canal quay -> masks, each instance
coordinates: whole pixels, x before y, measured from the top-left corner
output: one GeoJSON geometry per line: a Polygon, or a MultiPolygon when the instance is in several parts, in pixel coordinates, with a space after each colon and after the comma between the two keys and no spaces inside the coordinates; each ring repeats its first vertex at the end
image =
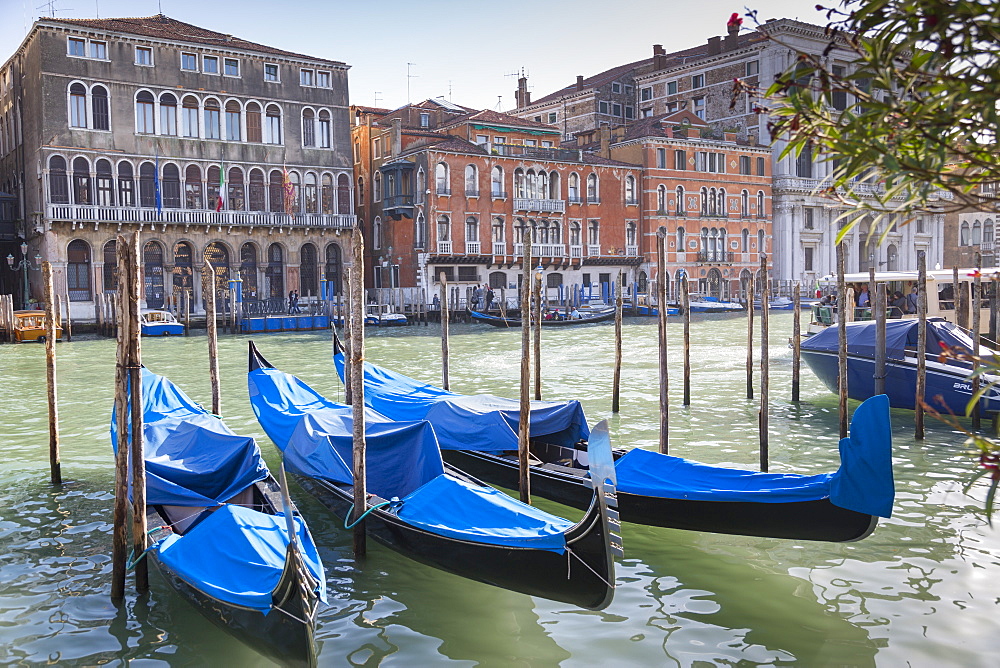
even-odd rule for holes
{"type": "MultiPolygon", "coordinates": [[[[1000,566],[1000,532],[989,527],[982,513],[984,488],[962,493],[972,465],[958,433],[930,419],[926,441],[913,440],[913,412],[893,410],[894,513],[859,543],[820,543],[709,534],[624,524],[614,601],[597,613],[481,584],[425,566],[371,541],[366,561],[354,562],[350,531],[292,482],[291,495],[308,521],[327,571],[330,604],[320,609],[316,631],[320,665],[649,666],[764,665],[843,666],[993,666],[1000,627],[996,581],[1000,566]]],[[[57,346],[63,486],[49,485],[44,345],[0,345],[0,583],[0,665],[123,665],[272,665],[254,651],[209,623],[151,571],[151,592],[137,598],[130,578],[124,606],[111,603],[111,520],[114,471],[109,432],[114,386],[115,341],[79,338],[57,346]]],[[[692,404],[681,407],[681,323],[672,318],[667,330],[671,349],[670,453],[708,463],[757,470],[757,400],[745,399],[746,317],[696,316],[692,323],[692,404]]],[[[613,446],[656,449],[659,427],[656,320],[629,318],[624,325],[621,413],[610,413],[615,328],[605,325],[545,330],[542,339],[543,397],[581,400],[590,423],[608,418],[613,446]]],[[[770,471],[805,474],[830,473],[839,465],[837,400],[803,367],[801,403],[790,403],[792,314],[770,315],[770,471]]],[[[457,323],[451,327],[450,381],[453,391],[518,397],[521,332],[457,323]]],[[[268,360],[335,400],[344,397],[332,363],[329,332],[257,335],[254,340],[268,360]]],[[[440,328],[433,324],[367,332],[367,360],[432,383],[441,382],[440,328]]],[[[210,399],[206,337],[197,331],[190,337],[142,340],[143,363],[206,405],[210,399]]],[[[247,335],[219,340],[223,416],[234,431],[256,437],[271,468],[277,471],[279,455],[255,419],[247,398],[247,335]]],[[[535,505],[575,521],[582,512],[537,498],[535,505]]]]}

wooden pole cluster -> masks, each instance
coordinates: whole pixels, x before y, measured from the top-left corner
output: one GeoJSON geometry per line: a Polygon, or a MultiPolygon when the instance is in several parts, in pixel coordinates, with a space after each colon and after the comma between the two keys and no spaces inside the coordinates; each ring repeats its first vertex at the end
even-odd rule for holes
{"type": "MultiPolygon", "coordinates": [[[[620,413],[620,388],[622,356],[622,332],[623,302],[621,290],[619,290],[616,301],[615,308],[615,352],[613,376],[612,403],[611,408],[613,413],[620,413]]],[[[621,285],[623,272],[619,269],[618,278],[618,284],[621,285]]]]}
{"type": "Polygon", "coordinates": [[[147,561],[140,559],[146,548],[145,464],[144,460],[141,379],[140,310],[141,281],[139,233],[135,232],[128,237],[119,234],[116,244],[118,264],[118,311],[122,316],[118,331],[115,405],[118,440],[117,444],[113,538],[112,599],[117,602],[123,598],[126,572],[126,530],[129,475],[129,460],[131,460],[132,498],[132,546],[137,592],[148,591],[147,561]]]}
{"type": "Polygon", "coordinates": [[[747,330],[746,377],[746,396],[748,400],[752,400],[754,396],[753,385],[753,349],[754,313],[755,281],[752,275],[748,281],[747,294],[747,309],[748,313],[747,330]]]}
{"type": "MultiPolygon", "coordinates": [[[[974,346],[973,354],[975,359],[973,363],[973,372],[979,368],[978,359],[980,353],[981,305],[981,271],[982,257],[980,252],[975,252],[975,268],[972,299],[972,338],[974,346]]],[[[978,400],[972,410],[972,428],[978,431],[981,427],[981,420],[980,403],[978,400]]],[[[972,389],[973,397],[977,394],[980,388],[980,376],[974,376],[972,383],[972,389]]]]}
{"type": "Polygon", "coordinates": [[[926,282],[926,252],[920,251],[918,256],[918,337],[916,354],[917,358],[917,378],[915,394],[915,438],[922,441],[925,437],[923,404],[926,390],[926,319],[927,305],[926,282]]]}
{"type": "Polygon", "coordinates": [[[218,349],[218,338],[216,312],[216,299],[215,270],[206,258],[205,264],[204,277],[205,286],[203,292],[205,305],[207,333],[208,337],[209,368],[212,398],[212,412],[216,415],[221,415],[221,394],[219,382],[218,349]]]}
{"type": "Polygon", "coordinates": [[[681,279],[681,296],[680,307],[683,313],[683,405],[688,407],[691,403],[691,334],[690,327],[691,323],[690,304],[689,285],[686,273],[681,279]]]}
{"type": "Polygon", "coordinates": [[[801,304],[800,287],[799,283],[795,283],[793,294],[793,310],[792,359],[792,377],[791,398],[792,402],[798,403],[800,400],[800,380],[801,358],[801,304]]]}
{"type": "Polygon", "coordinates": [[[530,441],[530,377],[531,371],[530,348],[530,308],[531,278],[531,249],[530,236],[523,246],[521,294],[521,332],[520,403],[518,434],[519,487],[520,499],[523,503],[530,503],[529,453],[530,441]]]}
{"type": "Polygon", "coordinates": [[[5,340],[9,341],[13,341],[13,309],[13,295],[0,295],[0,329],[3,333],[5,340]]]}
{"type": "Polygon", "coordinates": [[[769,298],[770,294],[769,277],[766,254],[760,253],[761,266],[760,270],[763,287],[761,298],[761,381],[759,419],[759,449],[760,469],[764,472],[768,472],[769,448],[769,425],[768,421],[769,385],[769,298]]]}
{"type": "Polygon", "coordinates": [[[837,321],[839,342],[838,343],[838,384],[839,406],[839,432],[840,438],[848,437],[847,378],[847,361],[846,326],[848,319],[853,311],[853,300],[846,289],[845,272],[845,253],[843,243],[836,246],[837,276],[837,321]]]}
{"type": "Polygon", "coordinates": [[[442,360],[442,386],[444,390],[450,390],[449,369],[449,357],[450,353],[449,346],[449,304],[448,285],[445,273],[441,272],[439,277],[440,281],[440,303],[441,308],[440,312],[441,330],[442,360]]]}
{"type": "Polygon", "coordinates": [[[667,455],[669,448],[668,438],[669,428],[669,399],[668,390],[669,386],[668,369],[667,330],[666,265],[665,243],[666,228],[661,225],[656,232],[657,254],[657,290],[659,373],[660,426],[659,439],[659,452],[667,455]]]}
{"type": "Polygon", "coordinates": [[[542,278],[540,272],[534,272],[534,277],[532,282],[534,299],[534,319],[533,342],[534,386],[534,400],[542,400],[541,387],[542,380],[541,367],[541,339],[542,317],[541,282],[542,278]]]}
{"type": "Polygon", "coordinates": [[[46,371],[49,424],[49,441],[50,479],[52,484],[62,484],[59,439],[56,373],[56,356],[55,347],[57,335],[57,326],[54,302],[57,298],[53,286],[52,267],[50,261],[43,261],[41,269],[43,274],[44,292],[46,307],[46,371]]]}
{"type": "Polygon", "coordinates": [[[352,407],[353,425],[353,472],[354,512],[350,520],[356,523],[354,527],[353,540],[354,553],[356,558],[364,557],[366,553],[366,533],[364,520],[358,521],[367,509],[366,464],[365,410],[364,391],[364,376],[363,367],[365,351],[364,336],[364,244],[361,229],[356,229],[353,233],[353,261],[351,267],[351,348],[350,365],[353,369],[351,378],[353,401],[352,407]]]}
{"type": "Polygon", "coordinates": [[[874,317],[876,325],[875,351],[874,392],[877,395],[885,393],[886,364],[887,364],[886,345],[887,295],[886,283],[878,283],[873,294],[873,300],[874,317]]]}
{"type": "MultiPolygon", "coordinates": [[[[72,321],[70,305],[70,299],[68,289],[65,295],[64,294],[65,306],[64,316],[62,319],[62,325],[67,342],[72,341],[72,321]]],[[[58,301],[59,297],[53,297],[58,301]]]]}

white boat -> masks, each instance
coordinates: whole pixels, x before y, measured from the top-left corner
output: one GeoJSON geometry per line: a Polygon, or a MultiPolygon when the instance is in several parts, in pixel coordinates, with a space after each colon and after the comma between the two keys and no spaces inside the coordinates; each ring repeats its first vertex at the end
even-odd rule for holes
{"type": "Polygon", "coordinates": [[[369,304],[366,306],[365,325],[384,327],[391,326],[402,326],[408,324],[408,319],[404,314],[393,312],[389,304],[369,304]]]}
{"type": "Polygon", "coordinates": [[[142,310],[140,315],[141,323],[141,333],[145,336],[160,336],[183,335],[185,330],[184,325],[176,320],[172,313],[168,311],[150,309],[142,310]]]}
{"type": "Polygon", "coordinates": [[[743,304],[736,302],[729,302],[721,301],[715,297],[698,297],[689,301],[689,308],[692,313],[712,313],[735,312],[746,310],[743,304]]]}

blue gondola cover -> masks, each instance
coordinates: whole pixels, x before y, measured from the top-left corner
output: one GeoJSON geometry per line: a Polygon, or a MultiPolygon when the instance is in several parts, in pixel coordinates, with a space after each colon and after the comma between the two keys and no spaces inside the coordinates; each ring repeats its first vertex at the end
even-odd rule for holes
{"type": "MultiPolygon", "coordinates": [[[[365,402],[378,412],[402,420],[428,420],[433,424],[441,449],[493,451],[516,450],[520,409],[518,401],[487,395],[459,395],[365,362],[365,402]]],[[[579,441],[589,438],[589,429],[580,401],[573,400],[562,402],[531,401],[530,432],[533,438],[544,436],[551,443],[570,447],[579,441]]],[[[339,376],[344,379],[344,354],[336,353],[334,360],[339,376]]]]}
{"type": "MultiPolygon", "coordinates": [[[[255,609],[266,615],[271,608],[273,591],[279,580],[285,565],[288,537],[285,516],[264,514],[238,505],[226,505],[213,512],[184,535],[171,534],[157,545],[159,560],[182,579],[207,594],[225,602],[255,609]]],[[[300,518],[295,517],[295,527],[303,559],[309,571],[320,576],[319,598],[326,602],[326,587],[322,563],[311,537],[300,518]]]]}
{"type": "MultiPolygon", "coordinates": [[[[932,318],[927,320],[926,352],[935,355],[942,351],[942,344],[967,351],[972,351],[975,347],[970,337],[956,325],[940,318],[932,318]]],[[[919,320],[913,319],[903,319],[886,321],[886,351],[888,360],[904,360],[906,347],[915,349],[919,331],[919,320]]],[[[848,354],[874,358],[877,322],[873,321],[848,323],[846,329],[848,354]]],[[[839,345],[839,334],[836,327],[829,327],[803,340],[801,346],[802,350],[837,354],[839,345]]],[[[981,347],[980,354],[987,355],[993,352],[981,347]]]]}

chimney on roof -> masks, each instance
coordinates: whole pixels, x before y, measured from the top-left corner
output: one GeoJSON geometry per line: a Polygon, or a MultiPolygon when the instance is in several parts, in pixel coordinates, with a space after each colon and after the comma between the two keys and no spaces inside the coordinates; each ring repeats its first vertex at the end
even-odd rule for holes
{"type": "Polygon", "coordinates": [[[610,159],[610,145],[612,137],[612,132],[610,126],[602,125],[599,130],[600,146],[600,155],[610,159]]]}
{"type": "Polygon", "coordinates": [[[584,86],[584,79],[583,75],[577,75],[576,86],[576,90],[579,91],[583,90],[584,86]]]}
{"type": "Polygon", "coordinates": [[[707,52],[709,56],[717,55],[721,53],[722,49],[722,45],[721,42],[722,38],[718,36],[713,36],[708,39],[708,43],[707,52]]]}
{"type": "Polygon", "coordinates": [[[392,125],[391,146],[390,145],[391,158],[395,158],[398,154],[400,150],[402,142],[402,133],[401,129],[402,123],[402,119],[398,117],[393,117],[391,121],[392,125]]]}
{"type": "Polygon", "coordinates": [[[527,88],[527,78],[523,76],[518,79],[518,87],[515,93],[515,102],[517,108],[525,107],[530,105],[530,93],[527,88]]]}
{"type": "Polygon", "coordinates": [[[232,42],[233,40],[233,35],[229,34],[225,34],[224,37],[225,41],[228,42],[232,42]]]}
{"type": "Polygon", "coordinates": [[[653,68],[655,72],[666,68],[666,55],[663,46],[659,44],[653,44],[653,68]]]}

